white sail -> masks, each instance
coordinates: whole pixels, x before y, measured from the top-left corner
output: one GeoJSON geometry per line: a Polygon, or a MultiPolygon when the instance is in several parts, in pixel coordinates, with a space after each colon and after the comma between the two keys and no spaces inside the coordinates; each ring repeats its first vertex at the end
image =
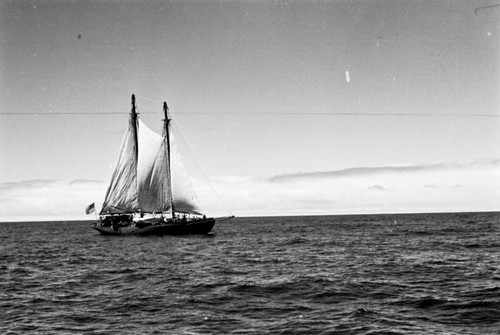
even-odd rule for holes
{"type": "Polygon", "coordinates": [[[182,162],[181,156],[173,132],[170,132],[170,144],[171,148],[170,152],[171,160],[172,188],[175,212],[185,213],[202,214],[191,180],[186,171],[182,162]]]}
{"type": "Polygon", "coordinates": [[[183,166],[175,138],[171,132],[165,133],[162,137],[146,126],[142,121],[138,120],[133,107],[127,131],[123,139],[118,159],[106,196],[100,215],[138,212],[147,213],[172,211],[185,213],[202,214],[191,182],[183,166]],[[170,142],[170,158],[168,147],[170,142]]]}
{"type": "Polygon", "coordinates": [[[139,120],[138,125],[138,141],[139,145],[137,170],[138,194],[141,211],[147,213],[168,211],[171,207],[171,203],[168,180],[169,179],[168,160],[166,138],[159,135],[147,127],[143,122],[139,120]]]}
{"type": "Polygon", "coordinates": [[[129,125],[122,142],[117,162],[106,195],[100,214],[117,214],[121,213],[134,212],[139,209],[139,204],[137,194],[137,181],[136,177],[137,163],[136,153],[137,151],[136,144],[135,119],[131,117],[129,121],[129,125]]]}

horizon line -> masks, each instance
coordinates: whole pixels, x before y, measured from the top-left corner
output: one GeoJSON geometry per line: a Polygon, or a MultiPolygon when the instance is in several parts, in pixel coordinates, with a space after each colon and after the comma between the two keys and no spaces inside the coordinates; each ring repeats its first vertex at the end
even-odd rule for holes
{"type": "MultiPolygon", "coordinates": [[[[500,209],[496,210],[481,210],[473,211],[469,210],[463,211],[439,211],[405,212],[393,212],[375,213],[377,212],[369,213],[357,213],[335,214],[279,214],[257,215],[234,215],[233,218],[252,218],[289,217],[315,217],[330,216],[334,217],[357,216],[374,216],[391,215],[395,216],[402,215],[420,215],[459,214],[488,213],[500,213],[500,209]]],[[[69,219],[49,220],[45,219],[45,220],[12,221],[0,221],[0,224],[7,223],[34,223],[57,222],[81,222],[85,221],[92,222],[96,219],[69,219]]],[[[216,219],[220,217],[215,217],[216,219]]]]}

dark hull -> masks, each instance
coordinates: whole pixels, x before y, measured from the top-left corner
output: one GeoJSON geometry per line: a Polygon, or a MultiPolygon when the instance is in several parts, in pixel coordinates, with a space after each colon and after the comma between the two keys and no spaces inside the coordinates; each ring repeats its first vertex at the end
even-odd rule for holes
{"type": "Polygon", "coordinates": [[[195,221],[184,223],[169,223],[158,225],[154,225],[143,227],[138,227],[134,225],[130,226],[120,227],[115,228],[109,227],[94,226],[92,227],[104,235],[112,235],[116,236],[127,235],[137,235],[141,236],[152,235],[181,235],[200,234],[205,235],[209,233],[215,224],[215,219],[208,219],[204,220],[195,221]]]}

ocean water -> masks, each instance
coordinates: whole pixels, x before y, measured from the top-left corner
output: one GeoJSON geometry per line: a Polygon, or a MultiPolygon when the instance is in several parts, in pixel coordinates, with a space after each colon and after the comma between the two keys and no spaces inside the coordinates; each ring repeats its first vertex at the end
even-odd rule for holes
{"type": "Polygon", "coordinates": [[[108,237],[100,235],[84,222],[0,223],[0,334],[500,334],[500,213],[445,214],[239,218],[217,224],[210,236],[160,237],[108,237]]]}

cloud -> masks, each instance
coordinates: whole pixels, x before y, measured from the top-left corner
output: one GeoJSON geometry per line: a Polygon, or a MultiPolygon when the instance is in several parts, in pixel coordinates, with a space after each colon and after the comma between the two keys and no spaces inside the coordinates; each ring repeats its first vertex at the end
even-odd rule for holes
{"type": "Polygon", "coordinates": [[[79,179],[77,180],[73,180],[69,182],[69,185],[73,187],[83,187],[83,188],[91,186],[102,186],[102,183],[104,182],[97,180],[89,180],[79,179]]]}
{"type": "Polygon", "coordinates": [[[500,167],[500,160],[493,160],[477,161],[465,163],[457,163],[443,162],[424,165],[408,165],[392,166],[370,167],[361,167],[338,170],[298,173],[276,175],[268,179],[273,182],[288,182],[306,179],[319,179],[341,177],[356,177],[379,174],[410,174],[426,172],[449,171],[454,171],[482,167],[500,167]]]}
{"type": "Polygon", "coordinates": [[[374,186],[369,186],[368,189],[371,190],[379,191],[383,191],[387,190],[382,186],[378,185],[372,185],[374,186]]]}
{"type": "MultiPolygon", "coordinates": [[[[500,199],[500,160],[491,160],[465,163],[441,163],[411,166],[392,166],[355,168],[335,171],[300,173],[268,177],[242,176],[221,176],[208,179],[192,179],[201,205],[208,215],[221,216],[232,214],[242,216],[337,214],[355,214],[417,212],[474,211],[498,210],[500,199]]],[[[33,180],[0,184],[0,221],[92,219],[84,214],[84,208],[94,201],[97,207],[99,211],[108,185],[105,181],[80,179],[76,180],[33,180]]]]}
{"type": "MultiPolygon", "coordinates": [[[[328,171],[278,175],[267,178],[239,177],[226,177],[214,179],[210,182],[236,215],[269,215],[324,214],[423,212],[460,211],[474,211],[497,210],[500,199],[500,160],[490,160],[464,163],[438,163],[426,165],[367,167],[328,171]]],[[[212,209],[218,208],[214,197],[210,195],[209,189],[201,185],[197,180],[195,185],[205,203],[205,208],[212,209]]]]}
{"type": "Polygon", "coordinates": [[[0,183],[0,221],[38,221],[60,219],[89,219],[83,215],[85,206],[95,201],[102,200],[107,184],[101,181],[91,180],[30,180],[26,181],[0,183]]]}
{"type": "Polygon", "coordinates": [[[37,180],[32,180],[16,182],[9,182],[1,183],[0,186],[0,190],[3,191],[30,190],[28,189],[41,188],[46,187],[54,184],[58,182],[55,180],[43,180],[39,179],[37,180]]]}

